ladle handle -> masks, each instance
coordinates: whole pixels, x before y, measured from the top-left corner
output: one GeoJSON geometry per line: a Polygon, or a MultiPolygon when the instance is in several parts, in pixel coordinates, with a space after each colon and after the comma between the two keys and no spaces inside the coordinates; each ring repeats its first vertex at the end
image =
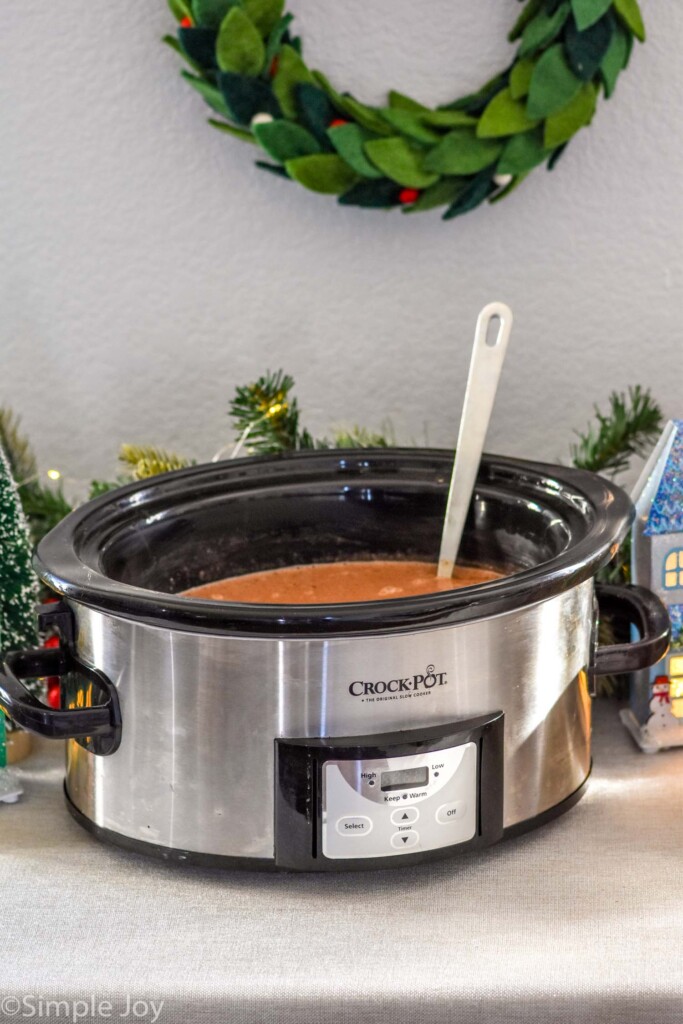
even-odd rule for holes
{"type": "Polygon", "coordinates": [[[438,577],[451,577],[454,568],[481,458],[512,325],[512,311],[503,302],[492,302],[483,308],[478,317],[456,450],[454,471],[451,479],[437,571],[438,577]],[[495,318],[500,319],[496,338],[490,342],[488,337],[491,321],[495,318]]]}

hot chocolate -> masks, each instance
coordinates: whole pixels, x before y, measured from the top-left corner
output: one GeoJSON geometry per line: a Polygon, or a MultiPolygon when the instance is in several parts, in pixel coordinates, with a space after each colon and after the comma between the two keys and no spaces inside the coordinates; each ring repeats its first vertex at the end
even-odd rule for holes
{"type": "Polygon", "coordinates": [[[440,592],[483,583],[499,578],[501,574],[488,569],[457,566],[454,575],[449,579],[437,578],[435,564],[418,561],[359,561],[302,565],[258,572],[214,581],[183,592],[183,596],[224,601],[271,604],[329,604],[393,599],[440,592]]]}

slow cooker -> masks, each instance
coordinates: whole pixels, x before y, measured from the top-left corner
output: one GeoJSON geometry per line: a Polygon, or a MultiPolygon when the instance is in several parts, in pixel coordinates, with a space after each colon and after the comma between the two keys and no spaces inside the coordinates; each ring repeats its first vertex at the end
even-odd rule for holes
{"type": "Polygon", "coordinates": [[[416,449],[310,451],[202,465],[126,485],[76,509],[40,543],[36,558],[40,577],[60,599],[43,607],[42,626],[58,630],[60,648],[11,653],[0,678],[0,703],[18,723],[43,735],[67,739],[65,794],[76,820],[102,839],[171,860],[215,865],[324,871],[405,865],[487,846],[557,815],[578,801],[590,772],[590,699],[594,675],[634,670],[657,662],[667,647],[670,622],[655,596],[639,587],[602,587],[593,581],[628,531],[634,509],[625,493],[604,478],[574,469],[487,455],[482,462],[460,554],[463,563],[492,567],[507,575],[482,585],[410,598],[332,605],[263,605],[191,599],[179,593],[209,580],[285,565],[373,558],[436,561],[453,452],[416,449]],[[605,601],[638,630],[639,639],[602,648],[596,644],[598,608],[605,601]],[[59,674],[63,706],[49,709],[26,690],[23,679],[59,674]]]}

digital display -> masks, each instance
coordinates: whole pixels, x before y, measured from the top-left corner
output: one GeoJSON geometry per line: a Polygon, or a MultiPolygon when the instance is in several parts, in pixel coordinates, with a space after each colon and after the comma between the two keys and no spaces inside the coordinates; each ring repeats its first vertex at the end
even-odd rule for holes
{"type": "Polygon", "coordinates": [[[429,784],[429,768],[426,766],[418,767],[381,773],[381,791],[401,790],[416,787],[423,787],[429,784]]]}

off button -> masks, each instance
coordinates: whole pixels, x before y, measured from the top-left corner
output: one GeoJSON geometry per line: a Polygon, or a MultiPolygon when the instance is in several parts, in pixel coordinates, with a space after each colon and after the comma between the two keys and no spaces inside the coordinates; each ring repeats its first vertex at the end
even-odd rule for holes
{"type": "Polygon", "coordinates": [[[373,826],[372,820],[364,816],[347,816],[339,819],[336,824],[336,828],[339,834],[345,836],[364,835],[369,834],[373,826]]]}
{"type": "Polygon", "coordinates": [[[436,819],[439,824],[448,824],[454,821],[460,821],[465,815],[467,809],[467,805],[465,801],[456,801],[442,805],[439,807],[436,813],[436,819]]]}

